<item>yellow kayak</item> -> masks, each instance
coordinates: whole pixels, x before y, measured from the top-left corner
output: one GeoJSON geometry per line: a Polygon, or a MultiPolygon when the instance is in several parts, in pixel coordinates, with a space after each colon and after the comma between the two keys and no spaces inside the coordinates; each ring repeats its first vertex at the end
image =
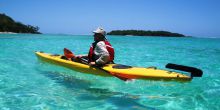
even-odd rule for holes
{"type": "Polygon", "coordinates": [[[117,75],[128,77],[134,79],[154,79],[152,80],[158,79],[173,80],[171,79],[185,81],[189,81],[193,78],[191,74],[191,76],[185,75],[184,74],[172,71],[170,71],[158,69],[154,67],[145,67],[147,68],[141,67],[135,67],[118,64],[108,64],[101,68],[101,69],[96,67],[92,67],[86,64],[83,64],[78,62],[74,62],[69,60],[61,59],[61,56],[63,55],[57,55],[41,52],[35,52],[36,56],[41,60],[49,63],[59,65],[79,72],[97,75],[103,76],[107,77],[112,76],[109,72],[113,73],[117,75]]]}

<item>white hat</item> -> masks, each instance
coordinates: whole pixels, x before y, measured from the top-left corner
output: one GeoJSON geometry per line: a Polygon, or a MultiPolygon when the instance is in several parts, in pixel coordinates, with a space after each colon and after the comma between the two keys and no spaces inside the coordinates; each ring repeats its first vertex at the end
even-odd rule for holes
{"type": "Polygon", "coordinates": [[[106,34],[106,32],[103,28],[99,27],[94,31],[92,32],[94,33],[98,33],[103,35],[104,37],[106,34]]]}

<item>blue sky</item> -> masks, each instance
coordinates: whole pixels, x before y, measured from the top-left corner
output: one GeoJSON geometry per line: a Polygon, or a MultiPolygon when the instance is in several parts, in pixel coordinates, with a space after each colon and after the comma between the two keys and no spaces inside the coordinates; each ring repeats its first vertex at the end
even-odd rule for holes
{"type": "Polygon", "coordinates": [[[99,26],[103,27],[108,31],[119,29],[130,29],[153,30],[163,30],[168,31],[175,32],[187,35],[201,37],[220,37],[220,0],[0,0],[0,13],[4,13],[8,15],[17,21],[27,24],[35,25],[40,27],[40,32],[46,33],[50,33],[77,34],[75,35],[84,34],[91,34],[91,31],[95,29],[99,26]]]}

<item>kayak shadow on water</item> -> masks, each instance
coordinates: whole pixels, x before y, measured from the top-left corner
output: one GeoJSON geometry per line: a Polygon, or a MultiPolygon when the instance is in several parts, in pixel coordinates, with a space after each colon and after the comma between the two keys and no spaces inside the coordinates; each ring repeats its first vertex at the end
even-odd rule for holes
{"type": "Polygon", "coordinates": [[[108,89],[96,88],[92,88],[92,83],[91,83],[87,80],[79,79],[75,77],[71,76],[67,76],[62,74],[58,72],[46,71],[39,70],[41,74],[42,74],[50,78],[51,79],[57,81],[55,82],[61,84],[64,86],[71,89],[74,89],[74,91],[82,91],[82,93],[81,94],[76,96],[76,100],[77,99],[81,101],[89,101],[87,100],[94,101],[105,100],[105,102],[111,103],[119,109],[126,110],[132,109],[143,110],[147,109],[148,110],[156,110],[155,108],[149,107],[138,103],[137,101],[140,99],[136,98],[140,96],[119,92],[113,92],[108,89]]]}
{"type": "Polygon", "coordinates": [[[88,88],[92,85],[91,84],[88,80],[79,79],[75,77],[71,76],[67,76],[63,74],[58,72],[48,71],[40,71],[40,73],[47,77],[48,77],[53,80],[57,83],[62,85],[68,88],[75,89],[83,89],[88,88]]]}
{"type": "Polygon", "coordinates": [[[86,90],[90,93],[89,94],[85,94],[78,97],[76,98],[79,100],[83,101],[83,100],[87,101],[89,100],[94,101],[101,100],[105,100],[105,103],[109,103],[117,107],[118,110],[156,110],[155,108],[146,106],[139,103],[138,102],[139,98],[138,98],[139,96],[127,94],[126,93],[116,92],[109,91],[108,89],[93,88],[89,88],[86,90]]]}

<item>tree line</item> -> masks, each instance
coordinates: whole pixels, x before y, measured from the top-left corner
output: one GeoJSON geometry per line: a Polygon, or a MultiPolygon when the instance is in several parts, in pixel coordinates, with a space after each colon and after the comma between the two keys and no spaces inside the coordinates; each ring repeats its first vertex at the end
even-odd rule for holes
{"type": "Polygon", "coordinates": [[[166,31],[153,31],[147,30],[149,31],[141,30],[114,30],[106,34],[109,35],[127,35],[142,36],[159,36],[174,37],[185,37],[185,35],[177,33],[174,33],[166,31]]]}
{"type": "Polygon", "coordinates": [[[40,34],[40,32],[38,32],[39,28],[38,26],[34,26],[28,25],[22,24],[24,23],[14,21],[12,18],[4,14],[0,14],[0,32],[8,32],[23,33],[31,33],[40,34]]]}

